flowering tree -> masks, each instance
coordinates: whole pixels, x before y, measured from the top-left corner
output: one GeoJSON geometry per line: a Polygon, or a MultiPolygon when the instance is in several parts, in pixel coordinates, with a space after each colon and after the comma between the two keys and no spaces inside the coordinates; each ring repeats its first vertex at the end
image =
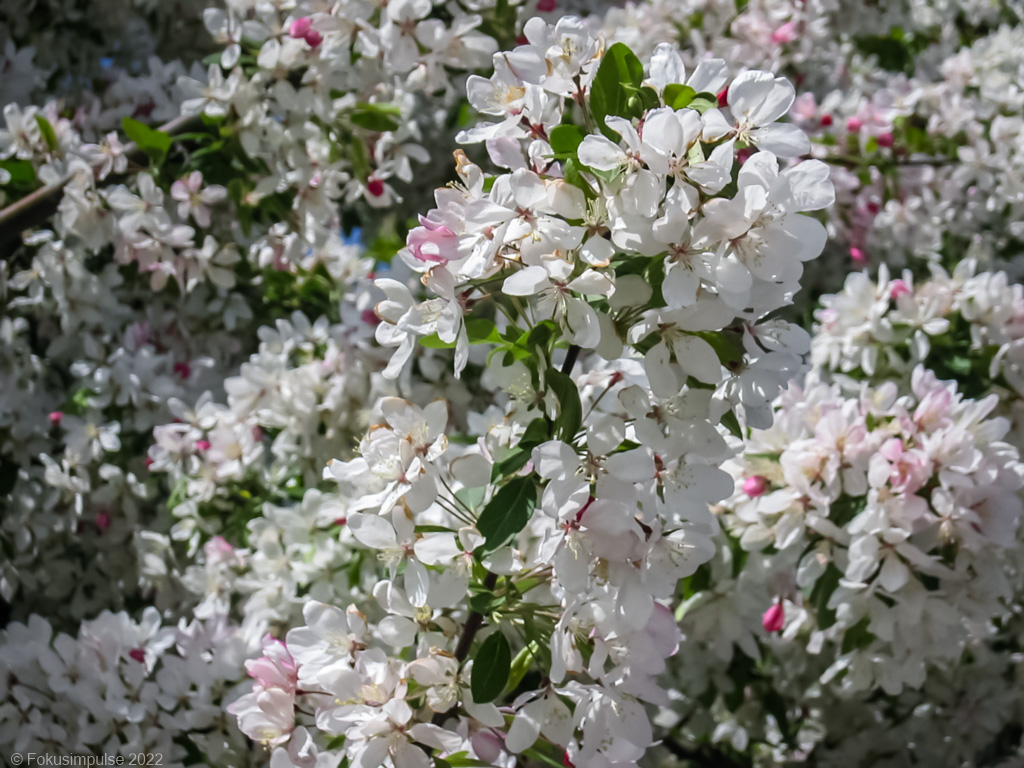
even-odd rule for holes
{"type": "Polygon", "coordinates": [[[640,2],[603,10],[559,2],[231,2],[224,7],[122,3],[98,29],[76,6],[31,16],[1,6],[0,127],[0,500],[0,753],[159,754],[164,765],[394,766],[1012,765],[1023,754],[1014,681],[1021,649],[1020,484],[1020,161],[1022,19],[1012,4],[911,1],[876,7],[799,0],[640,2]]]}

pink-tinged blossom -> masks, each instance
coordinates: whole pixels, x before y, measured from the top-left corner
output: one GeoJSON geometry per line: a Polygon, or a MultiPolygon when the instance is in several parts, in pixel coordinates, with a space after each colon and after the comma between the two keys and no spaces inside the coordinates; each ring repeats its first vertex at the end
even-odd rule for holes
{"type": "Polygon", "coordinates": [[[790,21],[783,24],[772,33],[771,38],[772,42],[778,45],[792,42],[797,39],[797,33],[796,22],[790,21]]]}
{"type": "Polygon", "coordinates": [[[284,690],[294,694],[297,688],[297,668],[296,663],[283,642],[268,634],[261,640],[264,654],[260,659],[246,661],[245,666],[248,674],[256,680],[258,685],[265,689],[275,688],[284,690]]]}
{"type": "Polygon", "coordinates": [[[199,171],[194,171],[186,177],[175,182],[171,188],[171,197],[178,202],[178,214],[181,219],[185,219],[190,215],[200,227],[208,228],[211,223],[210,206],[225,199],[227,195],[227,189],[220,185],[209,185],[203,189],[203,174],[199,171]]]}
{"type": "Polygon", "coordinates": [[[286,742],[295,727],[294,694],[282,688],[263,689],[258,686],[253,692],[242,697],[227,707],[227,711],[238,718],[239,729],[253,740],[264,746],[277,746],[286,742]]]}
{"type": "Polygon", "coordinates": [[[896,279],[891,282],[889,286],[889,294],[891,299],[895,301],[901,296],[911,294],[911,289],[903,279],[896,279]]]}
{"type": "Polygon", "coordinates": [[[407,238],[407,246],[414,257],[421,262],[445,264],[459,258],[459,236],[445,225],[433,221],[421,215],[419,219],[421,226],[415,228],[410,231],[407,238]]]}

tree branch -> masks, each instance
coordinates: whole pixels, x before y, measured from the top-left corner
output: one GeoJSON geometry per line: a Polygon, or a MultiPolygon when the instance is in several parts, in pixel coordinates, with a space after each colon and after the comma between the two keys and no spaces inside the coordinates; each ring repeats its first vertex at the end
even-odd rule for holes
{"type": "Polygon", "coordinates": [[[578,358],[580,350],[579,346],[574,344],[570,346],[562,365],[561,372],[565,374],[570,374],[578,358]]]}
{"type": "MultiPolygon", "coordinates": [[[[40,226],[57,211],[65,186],[74,178],[74,172],[69,172],[56,182],[36,190],[8,206],[0,210],[0,244],[6,244],[19,238],[23,231],[40,226]]],[[[170,135],[187,132],[201,125],[201,118],[197,116],[180,116],[157,128],[161,131],[170,135]]],[[[131,161],[144,166],[147,155],[133,142],[124,146],[124,153],[131,161]]]]}

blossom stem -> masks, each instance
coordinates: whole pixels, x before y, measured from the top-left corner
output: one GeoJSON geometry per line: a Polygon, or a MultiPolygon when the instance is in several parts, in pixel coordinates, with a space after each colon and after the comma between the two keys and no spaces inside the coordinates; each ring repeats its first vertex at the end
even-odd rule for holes
{"type": "Polygon", "coordinates": [[[574,344],[570,346],[565,357],[562,365],[561,372],[565,374],[570,374],[578,358],[580,350],[579,346],[574,344]]]}
{"type": "MultiPolygon", "coordinates": [[[[483,616],[480,612],[473,611],[469,615],[464,626],[463,631],[455,650],[455,658],[460,662],[464,661],[468,655],[470,649],[475,636],[481,628],[483,624],[483,616]]],[[[483,583],[484,588],[492,592],[497,582],[497,574],[493,573],[488,573],[483,583]]]]}

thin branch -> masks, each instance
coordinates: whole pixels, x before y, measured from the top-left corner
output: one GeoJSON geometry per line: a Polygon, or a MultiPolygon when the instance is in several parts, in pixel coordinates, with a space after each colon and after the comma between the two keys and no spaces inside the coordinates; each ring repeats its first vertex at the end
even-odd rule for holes
{"type": "MultiPolygon", "coordinates": [[[[460,662],[464,661],[467,657],[475,636],[481,628],[483,624],[483,616],[480,612],[472,611],[468,617],[463,629],[463,633],[459,640],[454,654],[456,659],[460,662]]],[[[497,574],[489,572],[483,584],[484,588],[492,592],[497,583],[497,574]]]]}
{"type": "MultiPolygon", "coordinates": [[[[484,618],[480,612],[472,611],[468,616],[454,654],[460,664],[466,659],[476,635],[482,627],[484,618]]],[[[486,589],[493,592],[497,582],[497,573],[488,573],[483,584],[486,589]]],[[[433,716],[432,721],[436,726],[442,724],[448,716],[447,712],[438,712],[433,716]]]]}
{"type": "Polygon", "coordinates": [[[663,744],[676,758],[702,767],[713,768],[743,768],[742,764],[734,760],[726,754],[708,745],[700,745],[694,750],[684,745],[671,736],[662,739],[663,744]]]}
{"type": "Polygon", "coordinates": [[[892,167],[933,166],[949,166],[962,164],[960,160],[955,158],[910,158],[903,160],[867,156],[863,157],[832,155],[822,158],[824,162],[845,167],[853,167],[886,165],[892,167]]]}
{"type": "Polygon", "coordinates": [[[570,374],[579,356],[580,348],[578,345],[573,344],[569,348],[563,362],[561,370],[562,374],[570,374]]]}
{"type": "MultiPolygon", "coordinates": [[[[40,188],[8,206],[0,210],[0,244],[12,242],[18,238],[23,231],[40,226],[57,211],[65,187],[74,177],[74,172],[69,172],[56,182],[40,188]]],[[[197,116],[180,116],[157,128],[162,132],[172,135],[191,131],[201,125],[201,118],[197,116]]],[[[143,168],[146,164],[146,154],[132,141],[124,146],[124,153],[128,159],[143,168]]]]}

